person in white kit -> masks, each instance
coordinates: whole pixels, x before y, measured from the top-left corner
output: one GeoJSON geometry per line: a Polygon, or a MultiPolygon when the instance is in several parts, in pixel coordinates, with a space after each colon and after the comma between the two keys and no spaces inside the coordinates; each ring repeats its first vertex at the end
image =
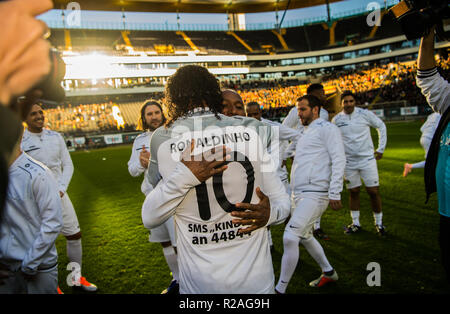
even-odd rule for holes
{"type": "MultiPolygon", "coordinates": [[[[273,126],[276,128],[272,131],[273,136],[277,136],[277,143],[279,143],[279,147],[271,146],[276,149],[279,155],[274,158],[279,162],[277,172],[288,194],[291,195],[287,169],[283,162],[285,160],[284,151],[288,145],[287,141],[292,140],[298,136],[298,132],[295,130],[282,125],[279,123],[262,118],[262,112],[257,102],[251,102],[244,105],[243,101],[240,95],[234,90],[227,89],[222,91],[223,103],[224,107],[222,111],[223,114],[229,116],[244,116],[251,117],[263,122],[267,125],[273,126]]],[[[273,243],[270,228],[268,228],[269,242],[272,251],[273,248],[273,243]]]]}
{"type": "MultiPolygon", "coordinates": [[[[297,106],[294,106],[285,118],[282,123],[285,126],[299,130],[303,129],[302,123],[298,116],[297,106]]],[[[322,104],[327,103],[327,99],[323,85],[318,83],[313,83],[308,86],[307,91],[307,95],[312,95],[318,97],[322,104]]],[[[325,240],[329,240],[329,237],[321,227],[321,217],[319,217],[314,225],[314,234],[317,238],[325,240]]],[[[329,115],[326,109],[320,106],[320,111],[319,115],[323,120],[328,121],[329,119],[329,115]]],[[[288,152],[286,157],[293,157],[288,152]]],[[[293,148],[295,149],[295,145],[293,148]]]]}
{"type": "Polygon", "coordinates": [[[379,190],[379,178],[377,166],[377,160],[381,159],[387,143],[387,133],[385,123],[371,111],[357,107],[356,95],[349,91],[344,91],[341,96],[341,103],[343,110],[334,117],[332,121],[339,129],[342,135],[347,161],[344,178],[350,193],[350,208],[352,220],[352,224],[348,225],[345,231],[347,235],[356,233],[361,230],[361,225],[359,220],[360,212],[360,187],[363,181],[370,199],[377,233],[381,236],[385,236],[386,232],[385,227],[382,222],[382,209],[381,198],[379,190]],[[370,127],[377,129],[379,142],[378,147],[375,151],[370,131],[370,127]]]}
{"type": "MultiPolygon", "coordinates": [[[[420,139],[420,143],[425,151],[425,159],[426,157],[433,137],[440,120],[441,116],[438,112],[434,112],[428,116],[425,122],[421,127],[420,130],[422,134],[420,139]]],[[[425,166],[425,160],[412,164],[408,163],[404,163],[403,177],[406,177],[413,169],[424,168],[425,166]]]]}
{"type": "MultiPolygon", "coordinates": [[[[272,127],[273,134],[278,138],[279,148],[278,146],[276,152],[267,151],[271,154],[274,153],[274,154],[278,153],[278,156],[272,156],[278,164],[277,173],[280,179],[283,184],[288,195],[291,196],[291,191],[288,174],[285,163],[286,158],[285,151],[289,144],[289,141],[293,141],[297,139],[299,135],[299,131],[285,126],[280,123],[266,119],[262,118],[262,111],[258,102],[250,102],[245,105],[245,110],[247,117],[254,118],[272,127]]],[[[269,232],[269,241],[272,250],[273,244],[271,232],[268,226],[269,232]]]]}
{"type": "Polygon", "coordinates": [[[56,188],[57,184],[49,169],[20,150],[20,139],[15,147],[9,167],[9,182],[5,207],[0,216],[0,264],[2,269],[7,269],[9,274],[0,285],[0,294],[16,294],[20,293],[37,294],[56,294],[58,282],[58,258],[55,243],[62,227],[61,201],[56,188]]]}
{"type": "MultiPolygon", "coordinates": [[[[144,178],[141,186],[141,190],[144,195],[148,195],[154,187],[149,183],[147,174],[150,157],[150,140],[153,133],[157,128],[164,124],[166,120],[163,114],[161,106],[157,101],[149,100],[145,101],[140,111],[140,117],[138,121],[138,130],[144,130],[145,132],[137,136],[133,144],[131,156],[128,162],[128,169],[131,176],[136,177],[144,174],[144,178]]],[[[172,273],[173,279],[168,288],[163,291],[163,294],[176,294],[178,290],[178,270],[175,233],[173,217],[171,217],[163,224],[150,230],[149,242],[161,243],[163,250],[163,254],[168,265],[172,273]]]]}
{"type": "Polygon", "coordinates": [[[295,204],[295,208],[291,214],[291,218],[286,225],[283,237],[284,250],[281,265],[280,277],[276,287],[277,293],[285,293],[288,285],[296,268],[299,258],[299,243],[303,245],[308,252],[321,268],[322,272],[320,277],[310,282],[310,287],[321,287],[328,283],[338,281],[338,275],[329,262],[322,247],[313,235],[314,222],[322,215],[329,205],[334,210],[339,210],[342,206],[340,195],[343,185],[343,178],[346,160],[342,138],[335,125],[319,117],[321,102],[316,96],[306,95],[297,100],[298,113],[304,127],[296,144],[296,152],[291,171],[291,186],[295,204]]]}
{"type": "Polygon", "coordinates": [[[278,152],[280,156],[276,158],[279,162],[277,172],[282,182],[285,187],[286,191],[290,196],[291,190],[287,172],[286,165],[282,162],[286,159],[285,152],[286,148],[288,147],[289,141],[293,141],[297,140],[300,135],[299,130],[288,127],[282,124],[275,121],[269,120],[262,117],[262,111],[258,102],[250,102],[245,105],[245,109],[247,117],[251,117],[256,119],[270,126],[274,129],[273,133],[275,133],[279,140],[280,147],[278,152]]]}
{"type": "Polygon", "coordinates": [[[44,113],[42,108],[39,104],[34,104],[25,119],[27,126],[22,139],[21,147],[23,151],[49,168],[57,182],[57,189],[61,199],[62,207],[63,227],[60,233],[66,237],[66,241],[67,256],[70,262],[78,263],[77,271],[73,277],[73,287],[81,289],[88,292],[93,292],[97,290],[97,286],[89,282],[82,275],[82,254],[81,231],[76,213],[67,191],[74,169],[72,161],[63,138],[59,133],[48,129],[44,129],[44,113]]]}
{"type": "Polygon", "coordinates": [[[220,114],[223,109],[222,96],[217,78],[205,68],[194,65],[180,67],[169,79],[166,85],[166,96],[169,124],[154,131],[150,144],[151,158],[148,175],[150,183],[155,187],[147,196],[142,209],[142,217],[145,227],[151,228],[174,216],[177,239],[180,285],[180,293],[202,294],[245,293],[274,293],[274,274],[266,226],[281,222],[289,215],[290,200],[275,172],[275,165],[265,149],[270,143],[271,128],[254,119],[243,117],[230,117],[220,114]],[[241,224],[249,227],[240,228],[241,224]]]}

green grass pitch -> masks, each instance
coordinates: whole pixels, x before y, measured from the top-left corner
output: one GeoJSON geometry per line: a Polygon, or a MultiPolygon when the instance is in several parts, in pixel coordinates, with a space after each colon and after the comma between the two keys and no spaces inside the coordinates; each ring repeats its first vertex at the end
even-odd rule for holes
{"type": "MultiPolygon", "coordinates": [[[[287,291],[293,294],[329,294],[333,293],[384,294],[448,293],[450,286],[444,282],[444,273],[440,263],[440,254],[437,240],[439,218],[435,194],[426,205],[423,178],[423,169],[416,169],[406,178],[402,178],[403,162],[416,162],[423,159],[425,153],[419,143],[421,120],[416,122],[388,123],[388,144],[384,156],[378,163],[383,209],[383,223],[387,226],[388,236],[382,239],[378,237],[375,230],[368,196],[362,188],[361,198],[361,223],[364,231],[360,234],[351,236],[344,235],[343,227],[351,222],[348,206],[348,192],[344,189],[342,196],[344,208],[339,211],[327,210],[322,218],[322,227],[332,239],[321,243],[331,264],[335,267],[340,277],[338,283],[319,289],[309,288],[308,283],[320,275],[320,270],[304,248],[300,245],[300,259],[287,291]],[[366,279],[371,271],[366,269],[369,262],[377,262],[381,268],[381,286],[368,287],[366,279]]],[[[75,170],[68,192],[76,209],[82,231],[83,257],[83,275],[98,286],[98,293],[111,294],[158,294],[167,287],[171,279],[170,272],[165,262],[160,244],[148,242],[148,233],[141,222],[141,207],[144,197],[140,190],[142,177],[133,178],[128,174],[127,165],[131,152],[131,145],[88,151],[79,151],[71,153],[75,170]]],[[[70,272],[66,268],[68,263],[64,237],[60,236],[57,241],[59,256],[59,284],[64,293],[77,293],[66,285],[66,279],[70,272]]],[[[275,250],[273,260],[276,280],[278,280],[283,250],[282,237],[284,224],[271,227],[275,250]]],[[[375,145],[378,139],[374,136],[375,145]]]]}

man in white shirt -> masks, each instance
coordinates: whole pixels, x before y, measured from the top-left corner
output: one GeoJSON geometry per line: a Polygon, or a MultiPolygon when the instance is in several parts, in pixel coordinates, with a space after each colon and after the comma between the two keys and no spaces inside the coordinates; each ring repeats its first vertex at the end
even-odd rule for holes
{"type": "MultiPolygon", "coordinates": [[[[156,129],[164,124],[166,120],[163,114],[161,106],[157,101],[149,100],[144,103],[140,111],[140,117],[138,121],[138,130],[144,130],[145,132],[137,136],[133,144],[131,156],[128,162],[128,169],[131,176],[136,177],[144,174],[144,178],[141,186],[141,190],[144,195],[148,195],[154,187],[149,183],[147,174],[150,157],[150,140],[153,133],[156,129]]],[[[166,294],[174,294],[178,293],[178,267],[176,249],[176,242],[173,216],[161,225],[150,230],[149,242],[161,243],[163,250],[163,254],[170,270],[172,273],[173,279],[168,288],[161,293],[166,294]]]]}
{"type": "Polygon", "coordinates": [[[147,196],[142,209],[142,217],[145,227],[151,228],[174,216],[177,239],[180,285],[180,293],[204,294],[239,293],[274,293],[274,274],[266,226],[281,222],[289,215],[290,200],[275,172],[275,167],[266,149],[270,143],[270,128],[256,120],[244,117],[228,117],[221,114],[223,109],[222,96],[217,78],[205,68],[194,65],[180,67],[169,79],[166,88],[168,124],[155,130],[150,143],[151,159],[148,173],[150,183],[155,187],[147,196]],[[240,229],[241,224],[248,227],[240,229]]]}
{"type": "Polygon", "coordinates": [[[58,184],[57,189],[61,198],[62,207],[63,227],[60,232],[66,237],[67,255],[70,262],[78,263],[80,271],[76,273],[73,279],[73,287],[78,288],[90,292],[96,291],[97,287],[93,284],[88,282],[81,272],[82,262],[82,253],[81,232],[76,213],[67,192],[68,187],[73,174],[74,169],[72,161],[63,138],[59,133],[50,130],[44,129],[44,113],[42,108],[39,104],[34,104],[25,119],[27,126],[22,139],[21,147],[23,151],[35,159],[47,166],[51,171],[58,184]]]}
{"type": "Polygon", "coordinates": [[[9,167],[9,180],[6,204],[0,216],[0,263],[1,269],[7,269],[9,274],[0,285],[0,294],[10,293],[53,294],[57,293],[58,270],[57,263],[58,258],[55,243],[57,237],[62,227],[61,201],[57,191],[57,185],[49,169],[20,150],[20,139],[15,147],[9,167]]]}
{"type": "MultiPolygon", "coordinates": [[[[275,148],[276,151],[273,152],[269,150],[269,152],[278,165],[277,169],[277,173],[280,179],[283,184],[288,195],[291,196],[291,191],[288,174],[285,162],[286,158],[285,151],[289,144],[289,141],[296,141],[299,136],[299,131],[285,126],[280,123],[266,119],[262,118],[262,111],[259,103],[255,102],[250,102],[245,105],[245,110],[247,117],[251,117],[256,119],[264,123],[272,128],[272,132],[273,136],[277,138],[278,147],[271,146],[275,148]],[[273,154],[278,154],[278,156],[274,156],[273,154]]],[[[272,251],[273,243],[269,226],[269,241],[272,251]]]]}
{"type": "MultiPolygon", "coordinates": [[[[301,129],[303,126],[301,122],[298,117],[298,111],[297,106],[294,106],[289,112],[283,121],[282,124],[288,127],[297,129],[301,129]]],[[[307,94],[315,96],[320,100],[322,104],[325,104],[327,100],[324,89],[323,84],[315,83],[308,86],[307,90],[307,94]]],[[[319,116],[326,121],[330,120],[329,119],[329,115],[327,111],[321,106],[319,116]]]]}
{"type": "MultiPolygon", "coordinates": [[[[287,127],[302,130],[303,126],[301,121],[298,116],[297,106],[294,106],[290,111],[283,121],[282,124],[287,127]]],[[[309,85],[307,89],[307,94],[315,96],[320,100],[322,104],[326,104],[327,99],[323,85],[318,83],[314,83],[309,85]]],[[[314,234],[317,238],[325,240],[329,240],[329,237],[321,227],[321,217],[319,217],[314,225],[314,234]]],[[[328,121],[329,119],[329,115],[327,111],[321,105],[319,115],[323,120],[328,121]]],[[[292,156],[285,156],[288,157],[294,157],[292,156]]]]}
{"type": "MultiPolygon", "coordinates": [[[[423,148],[425,152],[425,158],[426,158],[431,142],[440,120],[441,116],[438,112],[434,112],[428,116],[425,122],[421,127],[420,130],[422,134],[420,139],[420,143],[423,148]]],[[[406,177],[413,169],[424,168],[425,166],[425,160],[413,164],[405,163],[404,166],[403,177],[406,177]]]]}
{"type": "Polygon", "coordinates": [[[345,172],[345,178],[348,189],[350,193],[350,207],[352,220],[352,224],[348,225],[345,231],[347,235],[356,233],[361,230],[361,225],[359,220],[360,212],[360,200],[359,196],[360,192],[361,180],[365,183],[366,190],[370,197],[377,233],[381,236],[385,236],[386,232],[382,222],[382,213],[381,198],[379,190],[379,179],[377,165],[376,161],[381,159],[387,143],[387,136],[386,127],[383,121],[372,112],[368,110],[356,107],[356,97],[351,91],[345,91],[341,96],[343,110],[334,117],[332,121],[338,127],[341,132],[344,144],[347,161],[345,172]],[[370,127],[376,128],[378,132],[379,144],[375,152],[370,131],[370,127]]]}
{"type": "Polygon", "coordinates": [[[297,100],[298,113],[304,127],[296,146],[296,153],[291,172],[291,186],[295,204],[295,208],[286,226],[283,237],[284,251],[282,259],[280,277],[276,287],[277,293],[284,293],[295,270],[299,259],[299,242],[303,245],[320,267],[323,275],[310,283],[310,287],[321,287],[327,284],[338,280],[337,273],[326,258],[323,248],[313,235],[313,227],[315,222],[323,213],[329,205],[334,210],[339,210],[342,206],[340,195],[342,190],[345,165],[346,160],[342,138],[335,125],[319,117],[321,102],[316,96],[306,95],[297,100]]]}
{"type": "Polygon", "coordinates": [[[278,162],[277,172],[282,182],[286,189],[286,191],[290,196],[291,190],[288,178],[288,175],[286,167],[285,162],[286,157],[284,153],[290,141],[296,141],[300,135],[299,130],[294,129],[277,122],[262,118],[262,111],[259,103],[255,102],[250,102],[245,105],[245,110],[247,117],[251,117],[256,119],[260,121],[273,128],[274,136],[278,136],[279,148],[278,150],[279,156],[273,156],[278,162]]]}

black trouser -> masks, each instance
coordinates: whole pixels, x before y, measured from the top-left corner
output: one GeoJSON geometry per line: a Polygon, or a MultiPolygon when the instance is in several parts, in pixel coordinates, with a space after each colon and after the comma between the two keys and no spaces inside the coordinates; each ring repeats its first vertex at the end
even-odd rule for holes
{"type": "Polygon", "coordinates": [[[439,243],[441,251],[441,258],[442,264],[446,272],[447,278],[447,280],[450,284],[450,217],[445,217],[447,216],[440,215],[440,220],[439,239],[439,243]]]}

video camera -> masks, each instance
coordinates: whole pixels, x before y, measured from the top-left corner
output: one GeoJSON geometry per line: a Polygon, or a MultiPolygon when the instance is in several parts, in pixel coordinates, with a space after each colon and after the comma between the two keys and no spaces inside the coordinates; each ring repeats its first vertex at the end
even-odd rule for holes
{"type": "Polygon", "coordinates": [[[449,33],[444,31],[443,24],[443,20],[450,18],[450,8],[447,0],[404,0],[391,8],[390,10],[400,24],[403,32],[408,40],[418,39],[427,35],[433,26],[436,26],[436,34],[441,40],[446,41],[450,38],[449,33]]]}

